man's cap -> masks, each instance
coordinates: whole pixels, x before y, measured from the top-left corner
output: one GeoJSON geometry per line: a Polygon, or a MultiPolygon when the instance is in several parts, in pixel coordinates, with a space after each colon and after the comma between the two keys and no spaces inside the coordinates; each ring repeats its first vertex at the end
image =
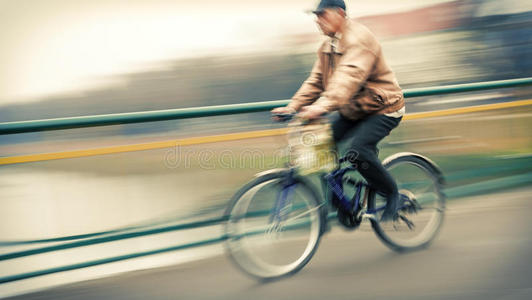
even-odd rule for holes
{"type": "Polygon", "coordinates": [[[341,8],[345,11],[346,10],[346,6],[344,1],[342,0],[321,0],[318,5],[318,7],[314,10],[309,11],[312,13],[317,14],[323,13],[325,9],[330,8],[341,8]]]}

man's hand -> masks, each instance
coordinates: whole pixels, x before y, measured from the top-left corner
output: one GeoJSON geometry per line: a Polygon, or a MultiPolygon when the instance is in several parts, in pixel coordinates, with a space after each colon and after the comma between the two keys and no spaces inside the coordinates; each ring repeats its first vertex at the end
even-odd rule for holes
{"type": "Polygon", "coordinates": [[[303,119],[312,120],[320,118],[328,112],[326,109],[321,106],[317,105],[310,105],[302,108],[300,113],[299,116],[303,119]]]}
{"type": "Polygon", "coordinates": [[[271,111],[272,117],[273,120],[279,122],[279,121],[283,121],[283,119],[277,116],[274,115],[276,114],[283,115],[283,114],[287,115],[291,114],[295,114],[297,112],[293,109],[288,107],[277,107],[271,111]]]}

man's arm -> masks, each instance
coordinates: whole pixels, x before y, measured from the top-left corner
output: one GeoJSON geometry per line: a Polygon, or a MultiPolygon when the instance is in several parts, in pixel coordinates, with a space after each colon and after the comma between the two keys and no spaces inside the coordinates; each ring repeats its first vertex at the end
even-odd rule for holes
{"type": "Polygon", "coordinates": [[[300,88],[295,94],[292,98],[292,100],[287,107],[296,111],[298,111],[301,107],[312,104],[320,95],[323,91],[322,76],[322,68],[319,56],[313,67],[310,75],[305,81],[300,88]]]}
{"type": "Polygon", "coordinates": [[[377,57],[373,51],[366,47],[359,44],[346,49],[343,55],[339,61],[338,65],[331,78],[326,90],[322,93],[320,98],[313,104],[322,107],[325,111],[330,112],[336,110],[349,103],[350,99],[355,95],[364,84],[371,72],[377,57]]]}

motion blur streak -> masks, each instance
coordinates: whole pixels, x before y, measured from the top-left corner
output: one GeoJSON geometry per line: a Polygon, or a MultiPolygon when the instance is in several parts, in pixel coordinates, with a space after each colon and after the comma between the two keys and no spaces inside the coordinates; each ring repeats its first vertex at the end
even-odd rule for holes
{"type": "MultiPolygon", "coordinates": [[[[532,99],[532,88],[524,87],[407,99],[408,118],[381,145],[380,159],[400,151],[413,151],[432,157],[444,171],[451,191],[475,184],[482,194],[453,200],[440,237],[425,251],[399,256],[382,247],[371,232],[333,232],[325,239],[314,260],[297,276],[262,286],[241,276],[220,253],[219,245],[166,253],[29,279],[0,285],[0,297],[47,289],[21,298],[60,299],[273,299],[368,299],[372,298],[445,299],[532,299],[530,175],[532,171],[532,104],[418,119],[416,113],[462,110],[532,99]],[[133,273],[54,289],[49,287],[162,266],[167,268],[133,273]],[[511,190],[499,191],[487,186],[520,178],[511,190]]],[[[0,0],[0,122],[6,122],[230,104],[290,98],[309,74],[321,39],[312,17],[302,12],[314,6],[316,1],[172,0],[15,1],[0,0]]],[[[257,172],[282,165],[285,138],[281,135],[176,146],[174,141],[193,141],[197,138],[284,128],[271,122],[268,112],[0,136],[0,156],[4,159],[44,153],[74,152],[83,149],[116,149],[134,144],[141,151],[0,165],[0,241],[24,241],[93,233],[132,226],[219,217],[230,196],[257,172]],[[158,150],[144,145],[174,146],[158,150]]],[[[404,89],[532,77],[532,2],[515,0],[393,0],[360,1],[346,1],[350,15],[367,25],[382,42],[384,54],[404,89]]],[[[36,255],[0,262],[0,277],[151,250],[220,236],[219,227],[212,226],[36,255]]],[[[44,245],[0,246],[0,254],[25,250],[44,245]]]]}

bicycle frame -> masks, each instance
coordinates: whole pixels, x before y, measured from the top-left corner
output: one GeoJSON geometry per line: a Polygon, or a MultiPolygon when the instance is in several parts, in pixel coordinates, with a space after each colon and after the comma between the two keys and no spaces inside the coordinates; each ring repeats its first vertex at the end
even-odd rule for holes
{"type": "MultiPolygon", "coordinates": [[[[355,194],[351,200],[345,195],[342,183],[345,173],[349,171],[355,171],[358,169],[352,165],[347,167],[339,169],[324,175],[322,180],[324,180],[328,189],[325,189],[325,192],[332,191],[334,195],[339,201],[339,205],[346,211],[354,212],[364,208],[367,204],[368,197],[371,192],[374,192],[366,182],[362,181],[355,181],[349,178],[347,182],[355,186],[355,194]],[[362,190],[366,190],[363,196],[362,194],[362,190]]],[[[367,210],[366,213],[373,214],[385,209],[385,205],[371,210],[367,210]]],[[[340,159],[340,163],[346,161],[346,158],[340,159]]],[[[333,202],[329,198],[328,201],[333,202]]]]}
{"type": "MultiPolygon", "coordinates": [[[[356,212],[367,207],[367,203],[370,193],[374,192],[366,182],[362,181],[355,181],[349,178],[348,183],[355,185],[355,193],[351,200],[345,195],[343,187],[343,179],[346,172],[351,171],[355,171],[358,169],[352,165],[347,167],[340,168],[328,173],[321,175],[320,179],[322,183],[324,195],[322,196],[326,203],[335,205],[349,212],[356,212]],[[333,199],[328,199],[331,191],[339,202],[335,204],[333,199]],[[366,192],[362,193],[363,189],[366,192]]],[[[270,222],[283,222],[285,217],[283,214],[291,204],[289,195],[294,186],[294,176],[296,176],[296,168],[291,167],[283,183],[283,187],[278,196],[270,217],[270,222]]],[[[385,205],[372,209],[368,209],[362,213],[371,215],[376,213],[385,209],[385,205]]],[[[341,163],[347,160],[343,158],[338,161],[341,163]]]]}

